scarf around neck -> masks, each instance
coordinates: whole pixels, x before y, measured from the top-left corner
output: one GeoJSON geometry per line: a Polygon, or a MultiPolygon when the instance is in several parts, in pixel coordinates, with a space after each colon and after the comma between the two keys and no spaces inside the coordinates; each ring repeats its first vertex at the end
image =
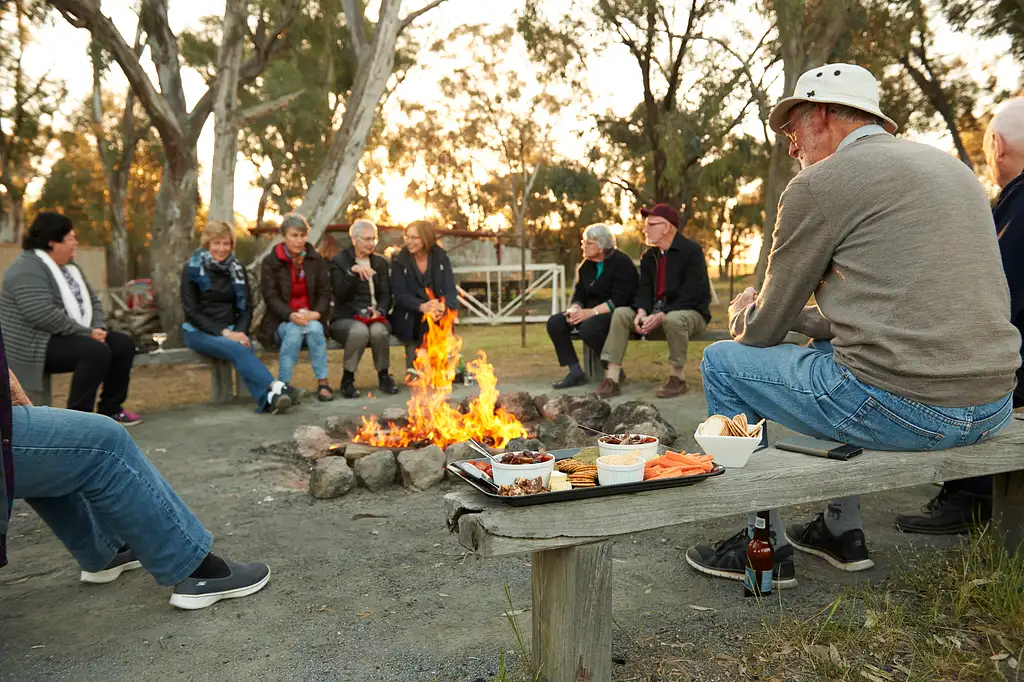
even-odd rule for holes
{"type": "Polygon", "coordinates": [[[229,275],[235,297],[235,303],[238,310],[244,312],[247,308],[247,295],[244,268],[232,253],[222,262],[218,262],[213,258],[208,249],[200,248],[194,251],[188,263],[188,275],[189,281],[197,285],[201,292],[208,291],[211,287],[210,272],[226,273],[229,275]]]}

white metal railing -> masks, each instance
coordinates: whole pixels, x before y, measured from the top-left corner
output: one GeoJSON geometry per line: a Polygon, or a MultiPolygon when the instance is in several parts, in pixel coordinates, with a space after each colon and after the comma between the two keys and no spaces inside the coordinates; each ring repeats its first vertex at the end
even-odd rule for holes
{"type": "Polygon", "coordinates": [[[518,313],[520,306],[532,299],[542,290],[550,287],[552,293],[549,314],[528,314],[525,320],[529,322],[545,322],[549,317],[565,308],[566,282],[564,267],[556,262],[525,265],[528,280],[525,292],[516,295],[506,302],[504,298],[504,284],[520,281],[522,268],[520,264],[452,267],[457,280],[466,282],[469,278],[464,275],[484,275],[485,300],[481,300],[457,284],[458,295],[464,312],[460,316],[460,322],[468,324],[498,324],[519,322],[522,317],[518,313]]]}

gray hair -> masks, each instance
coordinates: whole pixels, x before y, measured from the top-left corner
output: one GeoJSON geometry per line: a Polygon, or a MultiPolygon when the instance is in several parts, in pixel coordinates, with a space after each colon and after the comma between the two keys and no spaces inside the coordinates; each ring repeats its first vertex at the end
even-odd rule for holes
{"type": "Polygon", "coordinates": [[[999,135],[1012,150],[1018,153],[1024,152],[1024,98],[1018,97],[1006,101],[997,108],[986,130],[984,138],[985,146],[987,151],[995,134],[999,135]]]}
{"type": "Polygon", "coordinates": [[[368,230],[372,232],[375,238],[378,236],[378,230],[376,226],[372,221],[365,219],[358,219],[352,223],[349,229],[350,238],[355,238],[358,234],[368,230]]]}
{"type": "Polygon", "coordinates": [[[584,239],[594,241],[608,254],[616,248],[616,241],[614,233],[608,225],[603,223],[594,223],[585,228],[582,235],[584,239]]]}
{"type": "Polygon", "coordinates": [[[310,229],[309,224],[305,217],[297,213],[289,213],[282,217],[280,228],[280,234],[284,237],[289,229],[295,229],[303,233],[308,233],[310,229]]]}

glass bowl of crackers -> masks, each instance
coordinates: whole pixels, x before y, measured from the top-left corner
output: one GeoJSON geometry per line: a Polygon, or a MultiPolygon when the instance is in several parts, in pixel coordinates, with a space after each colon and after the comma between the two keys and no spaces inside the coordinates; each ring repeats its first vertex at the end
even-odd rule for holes
{"type": "Polygon", "coordinates": [[[715,463],[726,468],[740,468],[745,466],[751,455],[760,445],[765,421],[753,425],[749,424],[746,415],[742,413],[731,418],[721,415],[713,415],[697,426],[694,438],[705,453],[711,455],[715,463]]]}

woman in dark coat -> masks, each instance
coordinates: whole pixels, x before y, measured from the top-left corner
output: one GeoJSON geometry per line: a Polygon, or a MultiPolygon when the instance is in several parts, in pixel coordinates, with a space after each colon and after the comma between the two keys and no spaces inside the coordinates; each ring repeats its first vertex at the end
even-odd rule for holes
{"type": "Polygon", "coordinates": [[[329,385],[326,334],[331,302],[331,285],[328,261],[321,257],[312,244],[305,241],[310,227],[305,218],[298,214],[290,213],[282,218],[281,233],[283,240],[263,259],[260,284],[266,308],[258,336],[260,343],[266,348],[280,348],[278,380],[290,385],[297,358],[304,343],[308,349],[311,362],[318,385],[318,399],[323,402],[333,400],[333,392],[329,385]]]}
{"type": "Polygon", "coordinates": [[[278,413],[288,409],[294,398],[294,390],[282,382],[277,382],[253,350],[251,339],[248,334],[252,310],[248,279],[243,265],[233,256],[234,230],[230,224],[222,221],[213,221],[203,230],[200,248],[194,252],[182,271],[180,292],[185,318],[183,327],[185,345],[196,352],[209,357],[230,361],[235,367],[262,411],[278,413]]]}
{"type": "Polygon", "coordinates": [[[421,343],[427,328],[424,316],[429,315],[436,321],[441,319],[446,310],[458,310],[458,296],[451,263],[443,248],[437,244],[436,229],[432,223],[425,221],[417,221],[410,224],[405,230],[405,247],[394,257],[391,267],[391,286],[395,304],[391,319],[395,335],[405,343],[407,370],[412,370],[417,348],[421,343]]]}
{"type": "Polygon", "coordinates": [[[627,255],[616,249],[615,236],[606,224],[592,224],[584,230],[582,240],[583,260],[577,269],[575,289],[568,309],[549,318],[547,329],[556,351],[560,365],[569,369],[567,376],[552,385],[555,389],[561,389],[584,384],[586,379],[571,340],[571,331],[578,327],[580,337],[585,345],[600,352],[608,335],[612,312],[616,307],[631,306],[637,289],[639,277],[637,269],[627,255]]]}

